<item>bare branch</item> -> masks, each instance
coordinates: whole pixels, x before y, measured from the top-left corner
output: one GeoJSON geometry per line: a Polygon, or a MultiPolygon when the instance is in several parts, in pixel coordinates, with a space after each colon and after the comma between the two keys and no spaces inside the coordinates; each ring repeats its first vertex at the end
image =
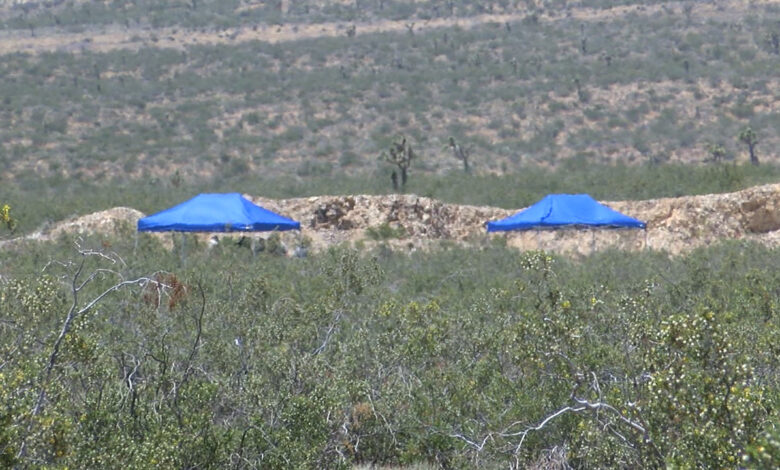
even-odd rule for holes
{"type": "Polygon", "coordinates": [[[484,438],[481,443],[477,443],[467,438],[462,434],[451,434],[448,436],[462,440],[470,446],[474,448],[477,452],[481,452],[485,446],[488,440],[492,440],[493,433],[488,433],[484,438]]]}
{"type": "MultiPolygon", "coordinates": [[[[132,285],[145,285],[149,282],[156,282],[147,277],[143,277],[127,281],[118,282],[95,297],[84,306],[79,309],[79,292],[98,275],[107,272],[121,276],[114,271],[102,268],[98,268],[88,276],[86,280],[80,282],[79,280],[86,264],[86,257],[95,255],[116,264],[116,260],[101,253],[87,250],[78,250],[83,257],[77,265],[70,278],[70,286],[72,301],[58,336],[54,343],[45,368],[42,373],[40,389],[32,411],[30,417],[34,417],[41,413],[45,399],[47,388],[57,361],[63,341],[70,330],[74,321],[79,317],[90,310],[109,294],[124,287],[132,285]]],[[[24,435],[16,458],[21,459],[26,453],[26,439],[24,435]]],[[[58,264],[65,267],[73,266],[73,263],[49,262],[44,269],[53,264],[58,264]]],[[[29,420],[26,434],[29,434],[33,420],[29,420]]]]}
{"type": "Polygon", "coordinates": [[[554,419],[567,413],[576,413],[593,411],[596,421],[603,425],[603,429],[615,435],[631,448],[636,448],[635,444],[610,423],[600,418],[599,412],[606,411],[617,417],[618,420],[643,436],[645,442],[649,443],[654,450],[658,452],[653,443],[649,439],[646,428],[638,422],[627,417],[619,410],[608,403],[602,401],[602,392],[595,373],[591,373],[593,377],[593,382],[591,386],[598,396],[598,401],[591,401],[576,396],[577,384],[572,392],[570,398],[576,405],[563,407],[546,417],[538,424],[517,432],[508,431],[520,423],[516,422],[507,427],[503,432],[496,434],[502,437],[521,437],[514,452],[516,460],[528,433],[541,430],[554,419]]]}
{"type": "Polygon", "coordinates": [[[542,421],[538,425],[530,427],[520,432],[512,433],[503,432],[498,434],[502,437],[514,437],[521,436],[520,444],[518,444],[516,452],[520,449],[525,438],[529,432],[541,430],[552,420],[561,415],[568,412],[579,412],[588,409],[584,406],[575,407],[567,406],[560,409],[554,413],[548,416],[542,421]]]}
{"type": "Polygon", "coordinates": [[[324,340],[320,346],[313,351],[312,355],[317,355],[323,352],[327,346],[328,343],[334,331],[337,327],[342,315],[342,311],[338,311],[332,323],[329,327],[325,335],[324,340]]]}
{"type": "Polygon", "coordinates": [[[583,407],[583,409],[587,409],[597,411],[602,409],[613,412],[620,420],[642,434],[646,434],[646,430],[642,425],[627,418],[617,409],[608,403],[598,402],[590,402],[584,399],[580,399],[573,396],[572,399],[583,407]]]}
{"type": "Polygon", "coordinates": [[[202,334],[202,322],[205,311],[206,299],[204,290],[200,281],[198,283],[199,292],[201,297],[201,307],[200,312],[196,320],[196,336],[187,361],[187,365],[181,384],[184,385],[187,381],[192,369],[192,363],[197,352],[200,346],[200,342],[202,334]]]}
{"type": "Polygon", "coordinates": [[[100,268],[102,269],[97,269],[92,272],[77,288],[77,290],[81,290],[88,284],[100,275],[103,274],[111,274],[117,276],[120,280],[124,280],[122,275],[116,271],[108,269],[100,268]]]}
{"type": "Polygon", "coordinates": [[[390,433],[394,445],[398,444],[396,437],[396,432],[393,430],[385,416],[377,411],[372,398],[371,393],[368,393],[367,396],[373,413],[375,417],[377,416],[381,417],[386,429],[390,433]]]}
{"type": "Polygon", "coordinates": [[[58,260],[49,260],[44,266],[41,270],[41,273],[45,272],[53,265],[58,265],[61,267],[66,268],[73,264],[72,263],[72,262],[65,263],[58,260]]]}
{"type": "Polygon", "coordinates": [[[157,283],[154,280],[147,277],[143,277],[132,280],[124,281],[119,283],[109,288],[91,301],[87,305],[77,312],[76,316],[80,316],[81,314],[85,313],[91,309],[106,296],[111,293],[124,287],[132,285],[139,285],[142,287],[149,283],[157,283]]]}

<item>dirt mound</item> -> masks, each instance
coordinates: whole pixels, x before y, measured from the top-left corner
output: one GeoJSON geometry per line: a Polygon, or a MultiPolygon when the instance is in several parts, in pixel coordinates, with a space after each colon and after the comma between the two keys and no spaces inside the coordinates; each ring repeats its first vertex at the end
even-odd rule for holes
{"type": "MultiPolygon", "coordinates": [[[[256,203],[301,222],[302,232],[286,232],[279,234],[288,254],[296,253],[295,248],[303,245],[313,251],[320,251],[334,245],[345,244],[366,249],[381,244],[396,249],[413,251],[447,243],[478,247],[493,243],[501,243],[524,250],[539,249],[561,253],[582,255],[609,248],[628,250],[656,249],[678,254],[725,239],[753,240],[772,246],[780,246],[780,183],[750,188],[736,193],[657,199],[642,201],[604,202],[610,207],[647,222],[647,230],[564,230],[513,232],[486,235],[484,225],[486,221],[505,217],[517,211],[488,207],[449,204],[430,198],[410,195],[368,196],[324,196],[278,200],[247,196],[256,203]]],[[[95,233],[109,235],[128,233],[143,214],[135,209],[120,207],[61,222],[47,230],[36,232],[22,239],[51,240],[65,233],[95,233]]],[[[170,234],[153,234],[167,246],[172,246],[170,234]]],[[[265,233],[251,236],[266,239],[271,235],[265,233]]],[[[216,234],[220,237],[235,237],[236,234],[216,234]]],[[[203,242],[214,234],[202,234],[203,242]]]]}
{"type": "Polygon", "coordinates": [[[64,234],[90,234],[117,235],[135,229],[138,219],[145,215],[141,212],[133,208],[123,207],[116,207],[110,209],[78,217],[74,217],[37,231],[23,238],[27,239],[44,241],[56,239],[64,234]]]}
{"type": "Polygon", "coordinates": [[[302,226],[302,235],[310,240],[312,248],[316,250],[334,244],[347,242],[371,245],[380,242],[396,247],[415,248],[426,246],[436,240],[449,240],[457,242],[470,242],[484,237],[484,222],[493,218],[506,216],[511,212],[495,208],[448,204],[434,199],[412,195],[372,196],[359,195],[355,196],[323,196],[285,200],[253,199],[258,204],[300,221],[302,226]]]}
{"type": "Polygon", "coordinates": [[[725,239],[741,239],[754,240],[773,246],[780,246],[780,183],[750,188],[736,193],[656,199],[643,201],[605,202],[611,207],[647,222],[647,230],[567,230],[514,232],[486,235],[484,225],[487,220],[505,217],[517,211],[486,207],[448,204],[433,199],[411,195],[377,196],[327,196],[282,200],[255,198],[255,202],[300,221],[303,227],[302,234],[310,239],[313,249],[319,249],[337,243],[385,244],[397,248],[416,249],[425,247],[438,240],[474,245],[498,241],[520,249],[542,249],[561,253],[584,254],[608,248],[629,250],[658,249],[678,254],[725,239]]]}
{"type": "Polygon", "coordinates": [[[649,247],[677,253],[728,238],[754,240],[774,246],[780,245],[780,183],[750,188],[736,193],[706,195],[690,197],[669,198],[641,201],[609,203],[616,209],[636,216],[648,222],[647,234],[649,247]]]}

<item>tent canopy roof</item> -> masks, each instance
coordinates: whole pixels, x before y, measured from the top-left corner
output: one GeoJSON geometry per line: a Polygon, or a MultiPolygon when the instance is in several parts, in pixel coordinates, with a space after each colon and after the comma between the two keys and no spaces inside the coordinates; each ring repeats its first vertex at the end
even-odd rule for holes
{"type": "Polygon", "coordinates": [[[646,223],[625,215],[599,203],[587,194],[551,194],[526,209],[521,211],[514,215],[501,220],[487,222],[487,232],[572,227],[632,228],[645,228],[646,223]]]}
{"type": "Polygon", "coordinates": [[[300,229],[300,223],[282,216],[256,205],[237,193],[216,194],[201,194],[189,200],[170,208],[138,220],[138,231],[168,231],[201,232],[262,231],[280,231],[300,229]]]}

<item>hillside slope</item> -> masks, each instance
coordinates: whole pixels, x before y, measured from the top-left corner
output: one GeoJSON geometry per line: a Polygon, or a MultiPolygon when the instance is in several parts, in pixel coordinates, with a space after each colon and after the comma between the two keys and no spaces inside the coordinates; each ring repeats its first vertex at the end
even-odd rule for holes
{"type": "MultiPolygon", "coordinates": [[[[248,196],[258,204],[301,221],[302,233],[282,233],[282,240],[290,248],[305,239],[314,252],[339,244],[347,244],[360,248],[369,248],[381,243],[398,250],[413,250],[442,246],[442,242],[478,247],[491,243],[503,243],[522,250],[541,249],[559,253],[584,255],[595,251],[613,248],[628,250],[656,249],[678,254],[725,239],[738,239],[755,241],[772,246],[780,246],[780,183],[754,187],[734,193],[634,201],[605,202],[611,207],[647,222],[647,231],[619,230],[576,230],[516,232],[492,235],[485,234],[485,221],[508,216],[516,211],[497,208],[450,204],[429,198],[412,195],[374,196],[325,196],[277,200],[248,196]]],[[[37,232],[17,240],[51,240],[65,233],[106,234],[126,233],[144,215],[135,209],[115,208],[55,224],[46,232],[37,232]]],[[[165,244],[172,245],[172,234],[154,234],[165,244]]],[[[202,234],[204,240],[211,235],[202,234]]]]}
{"type": "MultiPolygon", "coordinates": [[[[146,47],[183,50],[194,45],[234,44],[243,42],[258,41],[274,44],[295,41],[340,37],[346,36],[348,27],[352,26],[362,34],[387,33],[407,33],[411,24],[415,33],[442,28],[471,28],[482,25],[518,23],[526,19],[529,14],[537,13],[537,22],[552,22],[562,17],[577,21],[612,21],[616,18],[630,16],[649,17],[663,14],[670,11],[684,12],[687,3],[681,1],[669,1],[662,4],[638,5],[617,5],[604,8],[594,8],[586,6],[568,7],[562,12],[555,9],[537,11],[527,7],[508,12],[489,14],[485,13],[464,17],[414,18],[417,22],[409,23],[410,18],[393,20],[385,19],[374,19],[370,21],[339,21],[300,23],[295,21],[227,27],[197,28],[167,27],[159,28],[113,24],[76,32],[61,28],[40,28],[32,33],[27,29],[11,29],[0,32],[0,54],[23,53],[37,54],[56,52],[108,52],[121,49],[136,50],[146,47]]],[[[716,5],[703,3],[697,6],[696,14],[712,20],[731,21],[736,13],[747,8],[745,0],[722,0],[716,5]]],[[[0,13],[7,13],[0,4],[0,13]]]]}
{"type": "Polygon", "coordinates": [[[16,2],[0,7],[0,164],[9,180],[24,186],[176,178],[184,181],[227,180],[247,174],[311,177],[373,174],[389,167],[380,157],[400,135],[407,138],[416,153],[415,172],[442,176],[463,166],[450,145],[450,137],[468,155],[471,170],[479,174],[510,174],[530,168],[556,168],[572,159],[598,164],[656,165],[665,162],[748,161],[749,148],[738,136],[749,127],[758,141],[754,156],[764,165],[780,163],[780,77],[780,4],[776,1],[721,0],[717,2],[642,0],[576,2],[392,1],[383,12],[379,2],[286,2],[287,7],[271,12],[279,2],[140,0],[136,2],[30,2],[25,9],[16,2]]]}

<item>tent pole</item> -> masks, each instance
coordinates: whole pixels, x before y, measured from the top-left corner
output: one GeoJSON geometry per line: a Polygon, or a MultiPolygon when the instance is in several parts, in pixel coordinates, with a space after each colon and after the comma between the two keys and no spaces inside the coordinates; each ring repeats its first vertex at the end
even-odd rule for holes
{"type": "Polygon", "coordinates": [[[182,266],[186,268],[186,246],[185,248],[186,242],[186,236],[185,232],[180,232],[182,233],[181,254],[182,266]]]}
{"type": "Polygon", "coordinates": [[[596,240],[596,236],[595,238],[596,231],[593,229],[591,229],[592,238],[591,245],[591,256],[594,252],[595,254],[596,240]]]}
{"type": "Polygon", "coordinates": [[[540,232],[542,231],[538,230],[535,230],[536,248],[537,251],[540,251],[541,249],[540,232]]]}

